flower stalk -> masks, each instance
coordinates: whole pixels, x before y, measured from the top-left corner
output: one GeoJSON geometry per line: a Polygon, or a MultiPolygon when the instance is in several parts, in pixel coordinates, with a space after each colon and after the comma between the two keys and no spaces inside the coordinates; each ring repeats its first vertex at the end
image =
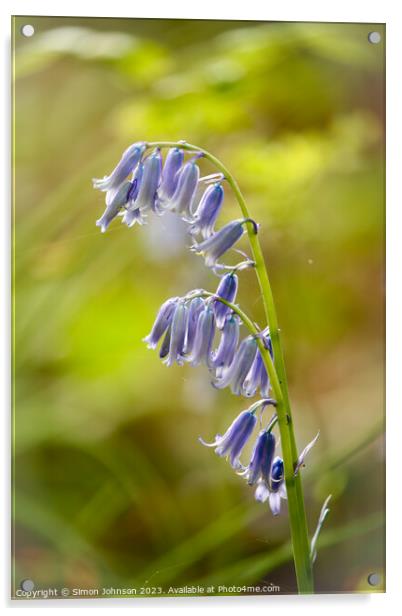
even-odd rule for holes
{"type": "Polygon", "coordinates": [[[189,225],[189,232],[193,237],[201,234],[202,241],[195,240],[190,250],[204,256],[206,266],[216,273],[219,269],[233,270],[223,276],[215,294],[198,289],[181,298],[172,298],[162,305],[150,334],[144,340],[154,349],[163,336],[159,354],[167,365],[189,363],[193,365],[204,363],[215,376],[212,385],[220,389],[229,386],[233,394],[252,398],[260,390],[262,399],[239,416],[222,436],[218,435],[211,445],[219,456],[229,455],[233,468],[243,468],[252,484],[258,480],[255,497],[262,502],[268,500],[273,515],[279,514],[281,498],[287,498],[294,563],[299,593],[313,593],[312,563],[302,486],[299,470],[318,436],[298,455],[296,444],[280,333],[272,291],[259,239],[259,226],[250,216],[246,202],[234,177],[220,160],[204,149],[185,142],[159,141],[150,143],[140,142],[129,147],[110,175],[93,181],[94,188],[106,192],[106,211],[96,224],[105,232],[110,223],[120,215],[128,226],[145,224],[148,214],[163,215],[165,211],[173,211],[189,225]],[[266,325],[261,331],[235,303],[238,281],[235,272],[250,266],[255,269],[263,301],[266,325]],[[264,407],[267,402],[275,405],[274,423],[278,423],[283,458],[273,458],[275,438],[264,429],[256,442],[252,459],[247,467],[241,464],[239,457],[255,426],[255,409],[264,407]],[[243,217],[230,222],[218,230],[213,229],[224,198],[223,179],[232,188],[243,217]],[[246,231],[253,257],[233,267],[220,263],[220,258],[234,246],[246,231]],[[197,162],[202,157],[215,166],[217,173],[201,178],[197,162]],[[239,337],[239,318],[251,333],[237,346],[239,337]],[[195,206],[197,188],[201,181],[208,185],[200,202],[195,206]],[[212,350],[216,326],[221,333],[221,342],[216,352],[212,350]],[[163,166],[161,148],[170,148],[163,166]],[[193,156],[184,164],[184,152],[193,156]],[[126,180],[128,173],[132,173],[131,181],[126,180]],[[271,388],[275,399],[268,397],[271,388]]]}
{"type": "MultiPolygon", "coordinates": [[[[301,477],[299,472],[295,477],[294,470],[297,464],[298,455],[294,431],[283,352],[275,305],[271,286],[255,224],[251,220],[247,205],[236,180],[223,163],[211,153],[199,147],[185,142],[181,143],[162,141],[147,144],[151,147],[179,147],[184,150],[201,153],[205,159],[210,161],[224,176],[235,196],[244,218],[249,220],[245,223],[257,278],[262,296],[265,315],[270,333],[275,361],[275,368],[270,355],[262,341],[258,339],[258,345],[271,380],[271,384],[277,401],[277,414],[283,455],[286,487],[288,501],[289,517],[295,569],[299,592],[303,594],[314,592],[312,564],[310,556],[310,546],[301,477]]],[[[232,310],[237,313],[251,332],[258,333],[254,325],[244,312],[231,304],[232,310]]]]}

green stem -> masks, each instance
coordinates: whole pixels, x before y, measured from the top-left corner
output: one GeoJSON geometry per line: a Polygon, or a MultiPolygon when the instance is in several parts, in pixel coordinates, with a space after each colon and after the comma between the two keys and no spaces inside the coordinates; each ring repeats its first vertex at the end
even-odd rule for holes
{"type": "MultiPolygon", "coordinates": [[[[282,346],[272,291],[258,235],[255,231],[253,223],[247,222],[247,231],[256,273],[263,300],[264,309],[270,333],[274,355],[275,367],[273,367],[271,359],[262,342],[258,341],[265,365],[270,376],[272,386],[277,402],[277,411],[283,458],[284,463],[290,525],[294,562],[299,593],[314,593],[312,565],[310,557],[310,545],[300,472],[294,477],[294,470],[298,455],[294,432],[282,346]]],[[[243,196],[235,179],[222,162],[206,150],[188,143],[164,141],[147,144],[151,147],[179,147],[184,150],[189,151],[199,152],[219,170],[223,173],[237,200],[244,218],[250,218],[250,214],[243,196]]],[[[252,322],[246,317],[251,325],[255,328],[252,322]]]]}

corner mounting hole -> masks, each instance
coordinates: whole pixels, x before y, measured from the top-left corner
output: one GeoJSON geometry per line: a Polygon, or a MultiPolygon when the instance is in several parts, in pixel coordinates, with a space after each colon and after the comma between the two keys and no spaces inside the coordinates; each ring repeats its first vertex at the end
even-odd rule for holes
{"type": "Polygon", "coordinates": [[[35,31],[34,27],[32,25],[28,24],[27,24],[23,26],[22,25],[21,31],[22,35],[26,37],[31,37],[34,35],[35,31]]]}
{"type": "Polygon", "coordinates": [[[379,32],[373,31],[375,32],[370,32],[368,35],[368,39],[370,43],[375,44],[377,44],[381,42],[381,35],[379,32]]]}
{"type": "Polygon", "coordinates": [[[372,586],[376,586],[378,585],[380,581],[380,577],[379,574],[375,573],[371,573],[368,577],[368,583],[372,586]]]}
{"type": "Polygon", "coordinates": [[[30,592],[35,588],[35,586],[34,582],[30,579],[24,579],[26,580],[22,580],[20,586],[23,591],[30,592]]]}

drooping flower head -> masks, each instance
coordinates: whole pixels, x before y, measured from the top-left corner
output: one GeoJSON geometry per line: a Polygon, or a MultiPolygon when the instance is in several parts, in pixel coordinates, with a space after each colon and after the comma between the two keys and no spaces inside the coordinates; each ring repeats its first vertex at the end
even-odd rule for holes
{"type": "Polygon", "coordinates": [[[196,210],[194,217],[195,222],[190,228],[190,232],[195,235],[200,233],[205,240],[213,234],[214,226],[222,206],[224,195],[224,189],[220,183],[215,183],[207,188],[203,194],[196,210]]]}
{"type": "Polygon", "coordinates": [[[146,216],[137,205],[136,202],[138,195],[143,176],[144,166],[142,162],[140,162],[137,167],[134,173],[133,172],[132,184],[128,194],[126,209],[122,222],[127,224],[130,227],[137,223],[142,226],[146,221],[146,216]]]}
{"type": "Polygon", "coordinates": [[[243,449],[251,435],[255,426],[256,422],[255,410],[249,409],[242,412],[233,422],[227,430],[224,435],[217,435],[215,440],[211,443],[206,443],[203,439],[199,439],[202,444],[208,447],[214,447],[216,454],[222,457],[228,456],[231,464],[233,468],[238,469],[242,466],[239,461],[239,457],[243,449]]]}
{"type": "Polygon", "coordinates": [[[167,209],[173,210],[181,217],[185,220],[191,222],[193,215],[192,209],[199,178],[199,168],[194,160],[189,160],[183,167],[179,173],[176,189],[170,201],[167,205],[167,209]]]}
{"type": "MultiPolygon", "coordinates": [[[[216,296],[221,298],[229,302],[233,303],[236,297],[238,286],[238,277],[233,271],[231,273],[224,275],[221,279],[216,292],[216,296]]],[[[223,329],[227,315],[231,313],[231,309],[221,301],[217,300],[214,304],[215,316],[218,329],[223,329]]]]}
{"type": "Polygon", "coordinates": [[[176,305],[173,316],[169,336],[169,350],[164,360],[167,366],[171,366],[175,363],[182,365],[184,364],[185,346],[185,342],[187,322],[188,307],[184,301],[180,300],[176,305]]]}
{"type": "Polygon", "coordinates": [[[273,433],[269,430],[264,429],[260,432],[256,441],[254,447],[249,464],[242,472],[246,477],[249,485],[253,485],[260,479],[268,483],[275,449],[275,438],[273,433]]]}
{"type": "Polygon", "coordinates": [[[218,348],[213,355],[212,362],[215,369],[216,378],[221,378],[225,371],[232,364],[236,352],[239,339],[240,327],[239,317],[233,313],[229,318],[226,319],[222,332],[218,348]]]}
{"type": "Polygon", "coordinates": [[[127,202],[129,191],[132,185],[130,181],[124,181],[116,191],[113,191],[113,196],[109,201],[103,214],[96,222],[96,226],[99,226],[101,228],[101,232],[104,233],[111,222],[115,218],[116,218],[122,208],[127,202]]]}
{"type": "Polygon", "coordinates": [[[195,252],[204,256],[207,268],[215,266],[219,258],[235,245],[244,233],[244,225],[248,222],[253,222],[256,233],[257,231],[257,224],[249,219],[239,219],[230,222],[202,242],[194,244],[191,249],[195,252]]]}
{"type": "Polygon", "coordinates": [[[162,178],[158,192],[158,196],[161,202],[162,206],[166,206],[174,194],[177,187],[179,175],[184,159],[184,152],[179,148],[173,148],[168,151],[162,172],[162,178]]]}
{"type": "Polygon", "coordinates": [[[201,243],[194,244],[191,249],[198,254],[204,256],[207,267],[211,267],[215,265],[220,257],[228,251],[240,238],[243,234],[244,230],[242,222],[243,221],[237,220],[229,223],[223,227],[201,243]]]}
{"type": "Polygon", "coordinates": [[[135,199],[132,198],[122,221],[131,227],[138,217],[137,209],[142,216],[147,211],[159,212],[157,202],[157,192],[161,178],[162,160],[160,151],[157,147],[145,160],[143,164],[142,176],[138,191],[135,199]]]}
{"type": "Polygon", "coordinates": [[[186,356],[190,356],[193,349],[194,342],[196,334],[199,318],[205,307],[205,301],[200,297],[194,297],[190,302],[189,307],[187,328],[187,332],[185,348],[185,352],[186,356]]]}
{"type": "Polygon", "coordinates": [[[281,499],[286,499],[286,489],[284,481],[284,464],[282,458],[276,457],[272,464],[269,485],[270,492],[269,495],[269,504],[273,515],[277,515],[280,513],[281,499]]]}
{"type": "Polygon", "coordinates": [[[197,326],[191,352],[188,359],[191,362],[192,366],[196,366],[201,363],[211,367],[211,358],[212,346],[215,333],[215,317],[213,308],[209,302],[201,312],[197,321],[197,326]]]}
{"type": "Polygon", "coordinates": [[[163,303],[159,310],[150,334],[143,339],[146,342],[149,349],[155,349],[159,341],[168,328],[172,321],[174,312],[179,299],[177,296],[169,299],[163,303]]]}
{"type": "Polygon", "coordinates": [[[221,389],[230,386],[232,392],[236,395],[240,395],[246,378],[253,363],[257,349],[257,344],[256,339],[252,336],[248,336],[242,341],[231,365],[225,370],[220,378],[216,378],[213,383],[214,387],[221,389]]]}
{"type": "Polygon", "coordinates": [[[139,142],[133,144],[126,149],[117,165],[110,175],[100,179],[93,179],[93,184],[94,188],[103,191],[110,191],[118,188],[130,174],[134,171],[140,160],[146,148],[146,144],[143,142],[139,142]]]}

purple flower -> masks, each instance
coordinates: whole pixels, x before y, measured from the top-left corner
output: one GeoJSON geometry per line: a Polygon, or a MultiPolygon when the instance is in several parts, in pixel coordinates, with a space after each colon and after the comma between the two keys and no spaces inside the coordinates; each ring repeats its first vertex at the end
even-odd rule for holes
{"type": "Polygon", "coordinates": [[[188,359],[194,367],[201,363],[205,364],[209,367],[211,367],[211,353],[215,330],[215,321],[214,312],[212,306],[209,304],[204,307],[204,309],[199,316],[191,354],[188,359]]]}
{"type": "Polygon", "coordinates": [[[138,213],[134,213],[137,209],[142,214],[150,210],[158,213],[157,204],[157,191],[160,182],[162,162],[160,151],[158,147],[152,154],[145,159],[143,166],[142,177],[135,200],[131,200],[123,219],[123,222],[130,227],[134,224],[138,217],[138,213]]]}
{"type": "Polygon", "coordinates": [[[162,359],[166,358],[169,352],[171,337],[171,325],[170,323],[167,330],[164,338],[159,351],[159,355],[160,359],[162,359]]]}
{"type": "Polygon", "coordinates": [[[238,469],[241,465],[239,461],[240,454],[252,433],[256,422],[255,411],[245,410],[235,419],[223,436],[217,435],[215,439],[212,443],[206,443],[203,439],[199,439],[202,444],[209,447],[215,447],[215,451],[220,457],[229,456],[230,462],[233,468],[238,469]]]}
{"type": "Polygon", "coordinates": [[[207,267],[213,267],[219,258],[231,248],[240,238],[244,232],[244,218],[230,222],[201,243],[195,243],[191,248],[191,250],[204,256],[207,267]]]}
{"type": "Polygon", "coordinates": [[[171,325],[169,351],[164,361],[167,366],[171,366],[175,362],[179,365],[183,365],[184,361],[184,350],[187,322],[188,309],[186,305],[183,301],[179,301],[176,305],[171,325]]]}
{"type": "Polygon", "coordinates": [[[176,189],[167,207],[168,209],[173,210],[186,221],[192,221],[192,207],[196,192],[199,178],[199,169],[193,160],[189,160],[180,171],[176,189]]]}
{"type": "MultiPolygon", "coordinates": [[[[238,284],[238,276],[232,272],[222,277],[215,295],[229,302],[233,303],[237,294],[238,284]]],[[[215,316],[218,329],[223,329],[227,315],[231,312],[230,308],[222,302],[218,300],[214,304],[215,316]]]]}
{"type": "Polygon", "coordinates": [[[138,142],[133,144],[127,148],[123,154],[121,159],[110,175],[100,179],[92,179],[94,188],[103,191],[108,191],[116,189],[122,184],[129,174],[133,172],[138,164],[146,148],[146,144],[142,142],[138,142]]]}
{"type": "Polygon", "coordinates": [[[243,385],[254,360],[257,349],[257,343],[254,337],[249,336],[243,340],[233,361],[229,368],[224,372],[222,376],[214,381],[213,385],[217,388],[221,389],[230,386],[233,394],[240,395],[242,392],[243,385]]]}
{"type": "Polygon", "coordinates": [[[205,307],[205,302],[201,297],[197,297],[192,299],[189,306],[187,329],[187,334],[186,338],[185,351],[186,355],[190,355],[192,351],[198,323],[200,315],[203,311],[205,307]]]}
{"type": "Polygon", "coordinates": [[[193,234],[201,233],[204,239],[206,239],[211,236],[214,230],[214,226],[220,211],[223,202],[224,194],[224,190],[220,183],[215,183],[207,188],[202,196],[194,216],[195,221],[189,230],[193,234]]]}
{"type": "Polygon", "coordinates": [[[137,223],[141,225],[145,224],[145,220],[146,216],[142,214],[141,210],[135,203],[138,195],[140,186],[142,181],[144,166],[142,162],[140,162],[136,170],[133,174],[132,185],[129,191],[127,205],[125,215],[122,222],[126,223],[130,227],[137,223]]]}
{"type": "Polygon", "coordinates": [[[177,187],[179,172],[183,164],[184,154],[180,148],[173,148],[169,150],[163,167],[161,184],[158,191],[158,195],[162,205],[165,205],[173,196],[177,187]]]}
{"type": "Polygon", "coordinates": [[[249,485],[253,485],[260,479],[267,483],[269,481],[271,468],[275,449],[275,438],[272,431],[262,430],[259,434],[254,446],[249,465],[244,469],[242,474],[246,476],[249,485]]]}
{"type": "Polygon", "coordinates": [[[163,303],[159,310],[150,334],[143,339],[149,349],[155,349],[159,341],[168,328],[171,323],[176,306],[179,300],[178,296],[170,299],[163,303]]]}
{"type": "MultiPolygon", "coordinates": [[[[256,393],[258,388],[261,387],[261,383],[263,372],[267,373],[266,372],[265,366],[261,355],[258,349],[253,362],[253,363],[247,376],[243,384],[242,390],[242,394],[247,397],[253,397],[256,393]]],[[[264,397],[268,397],[266,395],[261,392],[264,397]]]]}
{"type": "Polygon", "coordinates": [[[108,202],[105,210],[102,216],[96,222],[96,226],[99,226],[101,228],[101,232],[104,233],[111,222],[119,213],[122,207],[126,204],[128,196],[129,191],[131,186],[131,182],[126,181],[115,191],[113,191],[113,195],[108,202]]]}
{"type": "Polygon", "coordinates": [[[269,484],[270,493],[269,494],[269,505],[274,516],[280,514],[281,498],[286,498],[286,489],[284,481],[284,466],[282,458],[276,457],[273,462],[271,469],[269,484]]]}
{"type": "Polygon", "coordinates": [[[265,502],[268,500],[272,512],[275,516],[280,513],[281,499],[287,499],[286,488],[284,480],[284,470],[283,461],[280,457],[276,457],[273,461],[271,468],[269,480],[262,478],[258,481],[257,487],[255,493],[255,499],[261,502],[265,502]]]}
{"type": "Polygon", "coordinates": [[[239,318],[234,313],[228,318],[226,320],[222,332],[220,342],[218,347],[212,358],[212,363],[216,370],[216,377],[220,378],[233,362],[239,339],[239,329],[240,331],[239,318]]]}

